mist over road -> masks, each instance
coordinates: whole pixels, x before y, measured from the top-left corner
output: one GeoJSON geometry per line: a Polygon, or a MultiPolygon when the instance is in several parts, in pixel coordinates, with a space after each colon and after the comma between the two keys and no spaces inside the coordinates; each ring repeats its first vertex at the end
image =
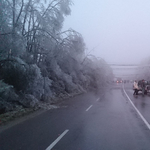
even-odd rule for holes
{"type": "MultiPolygon", "coordinates": [[[[96,94],[91,92],[69,99],[62,103],[59,109],[50,110],[43,113],[31,119],[29,119],[0,133],[0,149],[5,150],[51,150],[49,149],[56,150],[146,150],[150,149],[150,132],[149,130],[141,118],[132,106],[123,89],[123,84],[114,84],[111,89],[106,89],[105,92],[99,92],[96,94]]],[[[139,93],[138,97],[133,97],[132,84],[125,84],[124,88],[128,96],[133,103],[145,119],[150,123],[150,116],[149,118],[150,108],[150,98],[147,94],[144,98],[139,93]]]]}

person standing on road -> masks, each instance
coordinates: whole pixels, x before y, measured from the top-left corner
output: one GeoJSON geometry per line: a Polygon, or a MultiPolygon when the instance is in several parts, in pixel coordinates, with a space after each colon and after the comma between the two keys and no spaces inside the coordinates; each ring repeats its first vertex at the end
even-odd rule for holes
{"type": "Polygon", "coordinates": [[[133,95],[136,95],[134,94],[138,95],[138,84],[136,80],[135,79],[133,86],[134,91],[133,95]]]}
{"type": "Polygon", "coordinates": [[[145,85],[145,80],[143,79],[141,84],[142,92],[143,97],[144,96],[146,84],[145,85]]]}

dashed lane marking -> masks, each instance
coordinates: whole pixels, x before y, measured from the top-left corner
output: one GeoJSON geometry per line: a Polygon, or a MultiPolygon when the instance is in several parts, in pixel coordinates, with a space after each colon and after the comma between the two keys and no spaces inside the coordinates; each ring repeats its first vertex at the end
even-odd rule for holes
{"type": "Polygon", "coordinates": [[[93,105],[90,106],[90,107],[85,110],[88,111],[93,105]]]}
{"type": "Polygon", "coordinates": [[[65,134],[67,134],[67,133],[69,130],[68,129],[66,130],[53,142],[50,146],[46,148],[46,150],[50,150],[62,139],[65,134]]]}
{"type": "Polygon", "coordinates": [[[95,101],[99,101],[101,99],[99,98],[95,101]]]}
{"type": "Polygon", "coordinates": [[[136,111],[143,121],[150,131],[150,125],[140,112],[133,103],[126,92],[124,88],[124,85],[123,88],[125,94],[132,105],[136,111]]]}

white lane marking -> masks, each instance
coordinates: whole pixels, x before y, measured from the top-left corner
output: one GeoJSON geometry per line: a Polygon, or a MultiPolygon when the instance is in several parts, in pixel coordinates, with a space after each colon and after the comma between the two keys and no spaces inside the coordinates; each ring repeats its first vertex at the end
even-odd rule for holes
{"type": "Polygon", "coordinates": [[[90,106],[90,107],[85,110],[88,111],[93,105],[90,106]]]}
{"type": "Polygon", "coordinates": [[[95,101],[99,101],[100,98],[99,98],[95,101]]]}
{"type": "Polygon", "coordinates": [[[127,94],[124,88],[124,85],[123,88],[125,94],[132,105],[139,115],[148,128],[150,131],[150,125],[147,121],[139,111],[133,103],[127,94]]]}
{"type": "Polygon", "coordinates": [[[61,139],[69,130],[68,129],[66,130],[53,142],[50,146],[45,149],[47,150],[51,150],[61,139]]]}

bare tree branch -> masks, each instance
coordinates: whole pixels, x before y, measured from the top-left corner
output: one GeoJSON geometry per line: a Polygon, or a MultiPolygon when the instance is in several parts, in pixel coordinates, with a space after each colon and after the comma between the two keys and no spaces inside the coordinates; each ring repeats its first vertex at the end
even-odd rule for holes
{"type": "Polygon", "coordinates": [[[21,15],[24,5],[24,0],[22,0],[22,4],[17,18],[15,24],[16,26],[21,15]]]}
{"type": "Polygon", "coordinates": [[[0,35],[8,35],[13,33],[11,32],[7,32],[9,33],[0,33],[0,35]]]}
{"type": "Polygon", "coordinates": [[[12,4],[7,0],[6,0],[9,5],[9,7],[10,5],[12,9],[13,8],[12,4]]]}

